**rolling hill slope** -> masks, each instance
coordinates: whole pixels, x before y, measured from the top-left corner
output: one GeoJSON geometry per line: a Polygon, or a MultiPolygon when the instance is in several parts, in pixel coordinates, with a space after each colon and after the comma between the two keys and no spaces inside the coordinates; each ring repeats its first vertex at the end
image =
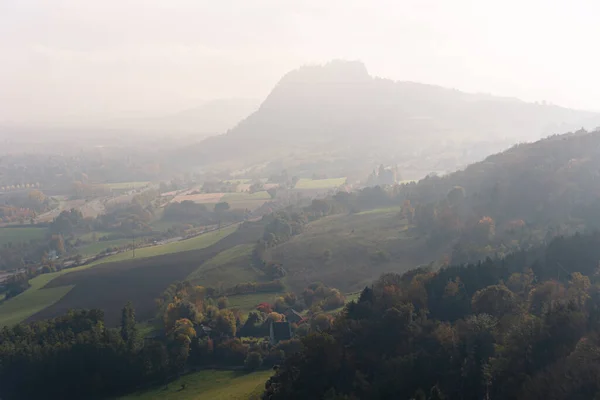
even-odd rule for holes
{"type": "Polygon", "coordinates": [[[435,251],[428,250],[426,245],[427,237],[416,232],[399,214],[399,208],[378,209],[363,213],[331,216],[308,224],[304,232],[294,237],[289,241],[268,250],[266,258],[281,263],[286,271],[285,284],[294,291],[300,292],[310,283],[321,282],[339,289],[343,292],[349,292],[361,289],[379,275],[386,272],[396,272],[401,273],[421,265],[437,261],[447,249],[442,247],[435,251]]]}

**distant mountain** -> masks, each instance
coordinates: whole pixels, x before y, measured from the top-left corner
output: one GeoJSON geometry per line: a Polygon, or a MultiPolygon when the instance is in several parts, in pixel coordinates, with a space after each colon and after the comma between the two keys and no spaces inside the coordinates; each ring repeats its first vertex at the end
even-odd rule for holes
{"type": "Polygon", "coordinates": [[[361,162],[375,162],[382,158],[401,160],[433,146],[448,143],[466,143],[494,142],[511,143],[537,139],[546,135],[585,127],[592,128],[600,125],[600,114],[563,108],[557,106],[528,103],[519,100],[480,94],[469,94],[457,90],[410,82],[397,82],[370,76],[361,62],[334,61],[323,66],[306,66],[288,73],[279,82],[257,110],[225,134],[209,138],[196,146],[189,147],[180,153],[181,158],[197,166],[232,163],[238,166],[280,159],[289,164],[292,158],[302,159],[308,153],[313,159],[321,156],[321,160],[353,160],[360,157],[361,162]]]}

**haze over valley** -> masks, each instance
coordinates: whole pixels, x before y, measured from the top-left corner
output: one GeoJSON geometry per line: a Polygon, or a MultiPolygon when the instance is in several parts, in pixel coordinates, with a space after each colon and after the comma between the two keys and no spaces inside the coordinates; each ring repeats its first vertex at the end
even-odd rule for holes
{"type": "Polygon", "coordinates": [[[0,300],[0,398],[4,399],[339,400],[378,399],[520,399],[583,400],[600,398],[600,107],[598,67],[592,39],[600,35],[595,2],[567,2],[375,1],[281,2],[273,0],[212,2],[180,0],[73,1],[8,0],[0,3],[0,300]]]}

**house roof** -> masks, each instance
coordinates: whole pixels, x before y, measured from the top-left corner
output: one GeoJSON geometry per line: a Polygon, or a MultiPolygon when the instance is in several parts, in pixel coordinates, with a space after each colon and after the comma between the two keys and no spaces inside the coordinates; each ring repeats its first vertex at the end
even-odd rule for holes
{"type": "Polygon", "coordinates": [[[290,323],[288,322],[273,322],[272,325],[273,333],[273,337],[276,341],[287,340],[291,339],[291,330],[290,323]]]}
{"type": "Polygon", "coordinates": [[[291,308],[290,308],[283,313],[290,322],[297,322],[303,319],[303,316],[299,313],[291,308]]]}
{"type": "Polygon", "coordinates": [[[294,315],[302,317],[300,313],[299,313],[293,309],[292,308],[288,308],[284,313],[285,315],[294,314],[294,315]]]}

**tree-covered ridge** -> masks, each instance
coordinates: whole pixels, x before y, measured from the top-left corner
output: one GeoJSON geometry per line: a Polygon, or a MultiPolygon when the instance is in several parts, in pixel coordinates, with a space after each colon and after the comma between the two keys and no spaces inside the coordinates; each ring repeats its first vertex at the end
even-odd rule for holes
{"type": "Polygon", "coordinates": [[[302,351],[288,358],[276,375],[267,383],[265,398],[270,399],[443,399],[591,399],[600,395],[600,343],[598,339],[600,331],[600,279],[598,273],[600,234],[555,239],[547,246],[519,252],[502,259],[489,259],[476,264],[446,267],[437,272],[422,268],[402,275],[386,274],[363,291],[358,301],[350,303],[328,331],[308,335],[303,341],[302,351]]]}
{"type": "Polygon", "coordinates": [[[589,205],[598,206],[597,200],[600,193],[600,180],[598,180],[598,171],[600,167],[600,131],[590,132],[581,131],[574,133],[554,136],[532,143],[516,145],[508,150],[488,157],[483,161],[473,164],[462,170],[443,177],[429,177],[414,185],[406,185],[402,193],[407,197],[420,202],[430,202],[439,200],[457,186],[464,188],[466,195],[466,202],[469,208],[501,221],[518,218],[530,223],[563,223],[572,218],[586,219],[590,215],[589,205]]]}

